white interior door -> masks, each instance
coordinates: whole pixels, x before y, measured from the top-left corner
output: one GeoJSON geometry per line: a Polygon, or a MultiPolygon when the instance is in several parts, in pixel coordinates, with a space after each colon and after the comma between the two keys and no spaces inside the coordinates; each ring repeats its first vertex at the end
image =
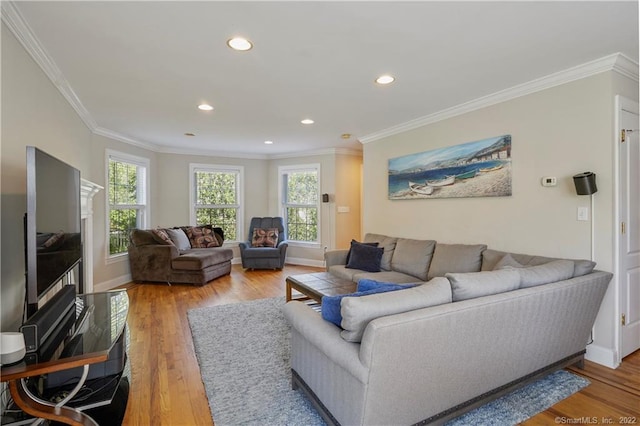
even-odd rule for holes
{"type": "Polygon", "coordinates": [[[620,307],[621,313],[621,358],[640,348],[640,146],[639,142],[640,134],[640,125],[638,111],[638,103],[625,101],[620,103],[620,113],[621,138],[619,146],[620,217],[619,262],[620,307]]]}

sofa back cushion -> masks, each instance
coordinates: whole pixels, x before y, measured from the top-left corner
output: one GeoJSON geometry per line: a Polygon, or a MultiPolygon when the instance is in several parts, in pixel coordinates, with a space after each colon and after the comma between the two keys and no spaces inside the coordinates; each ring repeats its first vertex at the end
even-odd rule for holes
{"type": "Polygon", "coordinates": [[[452,293],[452,298],[454,302],[464,300],[515,290],[519,288],[521,279],[518,270],[514,269],[503,269],[505,270],[487,271],[468,273],[447,273],[445,276],[450,282],[452,293]]]}
{"type": "Polygon", "coordinates": [[[380,268],[383,270],[388,271],[392,270],[391,262],[397,242],[397,238],[387,236],[379,234],[367,233],[365,236],[364,241],[365,243],[378,242],[378,247],[384,248],[384,252],[381,261],[380,268]]]}
{"type": "Polygon", "coordinates": [[[437,243],[434,252],[428,273],[428,279],[430,280],[435,277],[443,277],[447,273],[480,272],[482,264],[482,253],[486,250],[487,246],[483,244],[470,245],[460,244],[447,244],[437,243]]]}
{"type": "Polygon", "coordinates": [[[531,287],[564,280],[572,278],[574,271],[574,262],[567,260],[556,260],[540,265],[518,268],[514,268],[520,275],[520,287],[523,288],[531,287]]]}
{"type": "Polygon", "coordinates": [[[437,241],[431,240],[419,240],[399,238],[397,242],[391,262],[391,266],[393,271],[405,273],[416,277],[423,281],[427,281],[429,267],[431,262],[435,246],[437,241]]]}
{"type": "Polygon", "coordinates": [[[379,317],[397,314],[451,302],[451,288],[446,278],[436,278],[430,282],[406,289],[380,294],[373,294],[360,297],[343,297],[341,304],[342,327],[341,338],[351,342],[360,342],[369,322],[379,317]]]}
{"type": "Polygon", "coordinates": [[[160,243],[156,239],[153,234],[150,230],[136,229],[132,229],[129,235],[130,242],[136,246],[140,246],[154,244],[160,243]]]}
{"type": "Polygon", "coordinates": [[[585,275],[592,272],[597,264],[593,261],[582,259],[562,259],[531,255],[512,253],[490,249],[488,249],[483,252],[482,267],[481,271],[488,271],[496,269],[497,264],[504,259],[505,255],[509,254],[513,260],[525,267],[542,265],[555,260],[569,260],[573,262],[574,266],[573,277],[577,277],[585,275]]]}

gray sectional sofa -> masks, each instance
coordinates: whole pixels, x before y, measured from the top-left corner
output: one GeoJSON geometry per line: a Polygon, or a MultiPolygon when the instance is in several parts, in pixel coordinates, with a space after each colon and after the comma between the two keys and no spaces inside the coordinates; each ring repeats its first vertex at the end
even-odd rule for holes
{"type": "Polygon", "coordinates": [[[358,297],[343,297],[340,306],[342,317],[341,327],[331,324],[303,302],[290,302],[284,307],[285,315],[292,326],[291,361],[294,387],[306,391],[329,424],[360,425],[440,424],[528,382],[568,365],[582,362],[594,322],[612,274],[594,270],[595,263],[585,260],[556,259],[490,250],[483,245],[441,244],[434,241],[404,239],[368,233],[364,240],[384,248],[378,273],[345,267],[348,250],[326,252],[327,272],[354,281],[364,278],[397,283],[416,283],[412,288],[358,297]]]}

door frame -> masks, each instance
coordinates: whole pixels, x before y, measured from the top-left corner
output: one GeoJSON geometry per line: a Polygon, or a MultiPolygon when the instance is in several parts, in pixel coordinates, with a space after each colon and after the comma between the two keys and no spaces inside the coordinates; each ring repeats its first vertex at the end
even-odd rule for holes
{"type": "Polygon", "coordinates": [[[622,305],[621,284],[619,278],[621,272],[620,267],[620,233],[621,213],[620,202],[621,198],[620,169],[620,142],[622,128],[621,123],[621,113],[623,110],[637,114],[640,114],[638,101],[635,101],[620,95],[615,95],[614,145],[614,219],[614,248],[613,252],[614,256],[613,262],[614,270],[614,276],[612,280],[614,284],[614,295],[616,303],[615,309],[614,330],[614,341],[616,350],[614,357],[615,369],[622,361],[621,355],[622,351],[622,334],[621,315],[624,308],[622,305]]]}

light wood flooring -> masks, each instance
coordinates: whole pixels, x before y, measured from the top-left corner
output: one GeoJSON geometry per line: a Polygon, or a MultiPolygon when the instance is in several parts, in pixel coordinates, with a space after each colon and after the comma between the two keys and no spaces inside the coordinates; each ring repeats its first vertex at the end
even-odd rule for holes
{"type": "MultiPolygon", "coordinates": [[[[318,268],[286,265],[283,271],[245,271],[238,265],[234,265],[231,274],[217,279],[204,286],[153,284],[129,284],[121,287],[127,289],[130,300],[129,325],[131,344],[129,355],[132,372],[130,393],[124,425],[212,425],[213,423],[195,355],[186,311],[196,308],[278,296],[284,296],[286,275],[315,272],[318,268]]],[[[606,424],[602,419],[611,420],[610,424],[640,424],[640,350],[625,359],[618,369],[612,370],[587,361],[585,370],[571,370],[588,378],[591,385],[525,422],[526,425],[574,424],[606,424]]]]}

